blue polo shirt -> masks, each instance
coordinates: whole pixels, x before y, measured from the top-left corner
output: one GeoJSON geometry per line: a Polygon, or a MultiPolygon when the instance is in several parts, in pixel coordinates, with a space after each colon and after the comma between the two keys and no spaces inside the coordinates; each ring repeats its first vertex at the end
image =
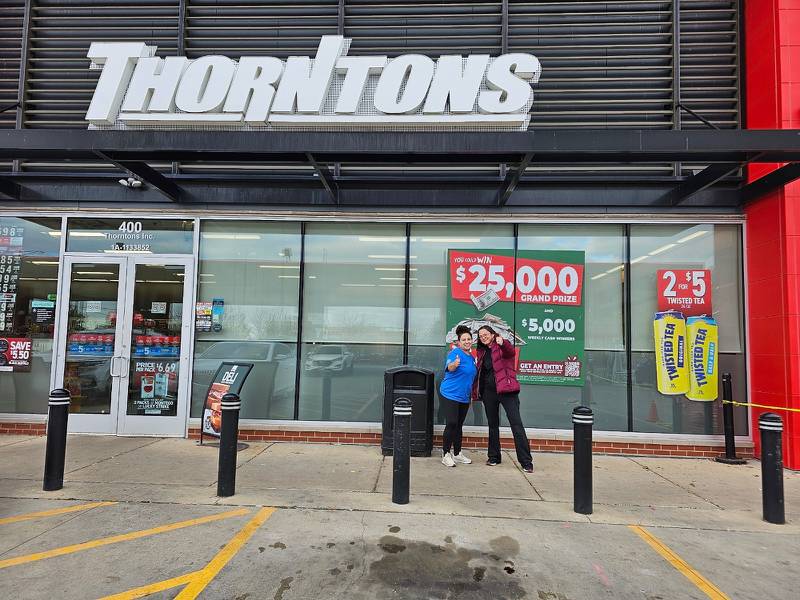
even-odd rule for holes
{"type": "Polygon", "coordinates": [[[451,350],[448,354],[445,363],[445,374],[440,386],[440,392],[442,396],[448,399],[459,402],[466,403],[470,402],[472,386],[477,370],[474,357],[457,347],[451,350]],[[457,369],[453,371],[447,370],[447,364],[451,363],[455,360],[456,356],[460,356],[460,363],[457,369]]]}

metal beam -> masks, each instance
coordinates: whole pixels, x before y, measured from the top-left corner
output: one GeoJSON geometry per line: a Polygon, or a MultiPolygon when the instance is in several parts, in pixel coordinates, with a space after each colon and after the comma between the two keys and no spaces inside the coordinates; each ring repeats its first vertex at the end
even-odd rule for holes
{"type": "Polygon", "coordinates": [[[0,193],[14,200],[20,200],[21,194],[21,186],[14,181],[6,177],[0,177],[0,193]]]}
{"type": "Polygon", "coordinates": [[[8,130],[0,132],[0,159],[92,160],[98,151],[117,159],[146,162],[175,160],[198,161],[307,163],[307,152],[322,163],[345,162],[437,163],[504,162],[515,163],[531,152],[535,154],[537,163],[634,163],[683,161],[700,163],[743,162],[760,153],[756,162],[800,162],[800,130],[547,130],[523,132],[315,132],[257,131],[55,130],[8,130]]]}
{"type": "Polygon", "coordinates": [[[785,165],[754,181],[744,186],[740,190],[740,204],[744,206],[800,178],[800,162],[785,165]]]}
{"type": "Polygon", "coordinates": [[[517,186],[524,172],[530,164],[535,154],[528,152],[514,169],[508,171],[498,191],[496,204],[500,207],[505,205],[517,186]]]}
{"type": "Polygon", "coordinates": [[[672,206],[676,206],[695,194],[709,187],[724,178],[736,172],[742,165],[742,163],[735,162],[731,163],[711,164],[700,172],[688,178],[665,195],[662,200],[672,206]]]}
{"type": "Polygon", "coordinates": [[[337,184],[327,166],[318,162],[311,153],[306,153],[306,156],[309,163],[315,170],[323,186],[330,196],[333,203],[338,205],[339,201],[339,193],[337,184]]]}
{"type": "Polygon", "coordinates": [[[172,181],[159,172],[154,169],[144,162],[123,160],[118,160],[100,151],[96,151],[95,154],[102,159],[110,162],[119,168],[137,177],[160,192],[169,199],[175,202],[180,201],[182,193],[181,188],[172,181]]]}

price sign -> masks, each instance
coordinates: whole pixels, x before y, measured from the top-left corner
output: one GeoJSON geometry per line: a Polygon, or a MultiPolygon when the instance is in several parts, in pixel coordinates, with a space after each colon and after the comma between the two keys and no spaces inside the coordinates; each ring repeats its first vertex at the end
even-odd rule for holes
{"type": "Polygon", "coordinates": [[[0,371],[27,372],[31,371],[32,345],[32,340],[28,338],[12,338],[0,338],[0,371]]]}
{"type": "Polygon", "coordinates": [[[665,269],[657,271],[658,297],[658,311],[676,310],[682,312],[686,316],[712,315],[711,270],[694,270],[665,269]]]}

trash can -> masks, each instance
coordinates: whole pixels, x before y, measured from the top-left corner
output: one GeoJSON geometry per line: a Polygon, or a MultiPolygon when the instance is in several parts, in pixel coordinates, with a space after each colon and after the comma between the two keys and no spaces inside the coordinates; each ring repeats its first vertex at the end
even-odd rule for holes
{"type": "Polygon", "coordinates": [[[393,405],[396,398],[405,397],[412,401],[411,433],[411,456],[431,456],[433,445],[433,431],[434,373],[427,369],[403,366],[385,370],[385,390],[383,408],[382,439],[381,447],[383,455],[391,455],[393,451],[393,405]]]}

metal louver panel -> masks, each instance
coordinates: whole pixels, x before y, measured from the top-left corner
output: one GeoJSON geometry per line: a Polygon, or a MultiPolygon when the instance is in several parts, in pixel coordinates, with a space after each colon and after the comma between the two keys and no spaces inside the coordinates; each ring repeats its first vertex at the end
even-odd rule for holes
{"type": "Polygon", "coordinates": [[[531,128],[570,127],[604,128],[609,127],[644,128],[672,128],[672,5],[671,1],[631,0],[624,2],[571,1],[549,2],[528,2],[509,0],[509,50],[533,52],[541,60],[543,72],[535,91],[531,128]]]}
{"type": "Polygon", "coordinates": [[[192,58],[206,54],[221,54],[235,59],[243,55],[268,55],[284,58],[289,55],[314,55],[321,35],[337,35],[339,0],[187,0],[186,17],[186,55],[192,58]]]}
{"type": "Polygon", "coordinates": [[[405,53],[422,53],[431,55],[450,54],[486,53],[496,55],[502,52],[502,1],[481,2],[418,0],[403,1],[347,0],[345,4],[344,30],[346,36],[352,38],[350,54],[383,54],[394,56],[405,53]]]}
{"type": "Polygon", "coordinates": [[[158,56],[176,55],[177,49],[179,0],[33,0],[28,68],[28,86],[24,125],[30,128],[85,128],[84,117],[100,71],[89,71],[86,54],[91,41],[141,41],[158,46],[158,56]]]}
{"type": "MultiPolygon", "coordinates": [[[[720,128],[737,128],[739,124],[738,16],[736,0],[680,0],[680,97],[682,103],[720,128]]],[[[690,113],[682,112],[681,119],[681,129],[704,128],[709,127],[690,113]]]]}
{"type": "Polygon", "coordinates": [[[20,62],[22,54],[23,26],[25,7],[25,0],[5,0],[0,6],[0,110],[7,109],[0,113],[0,128],[14,128],[16,119],[16,108],[9,108],[18,101],[20,66],[20,62]]]}

